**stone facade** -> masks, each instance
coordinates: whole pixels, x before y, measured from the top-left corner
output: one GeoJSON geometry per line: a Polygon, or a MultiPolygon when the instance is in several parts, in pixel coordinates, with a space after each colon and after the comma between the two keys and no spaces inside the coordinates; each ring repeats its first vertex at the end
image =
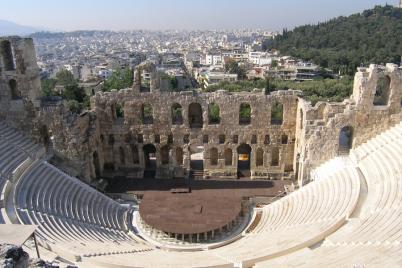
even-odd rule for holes
{"type": "Polygon", "coordinates": [[[299,91],[277,91],[267,95],[258,90],[250,93],[230,93],[222,90],[212,93],[203,93],[198,91],[160,92],[155,66],[151,63],[141,64],[135,71],[133,88],[97,94],[91,98],[91,110],[78,115],[70,113],[62,101],[40,98],[40,83],[32,40],[14,37],[0,39],[0,118],[30,132],[37,140],[42,142],[54,152],[54,162],[63,169],[89,182],[100,177],[125,176],[129,178],[143,178],[144,174],[162,178],[190,177],[194,170],[198,170],[204,178],[221,178],[234,179],[240,176],[249,176],[253,179],[295,179],[301,185],[308,182],[310,171],[327,160],[363,143],[402,119],[401,114],[402,81],[400,68],[392,64],[359,69],[355,77],[353,95],[341,103],[320,102],[313,106],[303,99],[299,91]]]}
{"type": "Polygon", "coordinates": [[[155,146],[156,152],[156,177],[161,178],[184,177],[188,175],[190,170],[190,155],[196,152],[196,148],[203,148],[204,156],[204,177],[237,178],[238,155],[237,150],[241,144],[245,144],[251,147],[250,162],[251,178],[280,178],[284,176],[291,176],[293,169],[293,152],[295,137],[296,111],[298,100],[297,91],[281,91],[268,95],[261,93],[241,93],[233,94],[222,91],[211,93],[186,92],[174,93],[155,91],[151,93],[144,93],[129,90],[107,93],[99,93],[92,98],[92,107],[99,121],[99,127],[103,130],[100,139],[102,145],[97,152],[100,157],[100,167],[107,163],[117,169],[133,169],[138,177],[142,177],[146,165],[143,147],[149,145],[155,146]],[[279,124],[271,124],[271,108],[273,103],[279,103],[283,105],[283,122],[279,124]],[[251,118],[248,124],[239,124],[239,110],[242,103],[250,105],[251,109],[251,118]],[[208,107],[211,103],[218,106],[220,111],[219,122],[210,123],[208,113],[208,107]],[[277,148],[279,152],[279,162],[276,166],[271,165],[271,155],[273,148],[277,148]],[[152,108],[152,116],[145,122],[143,112],[145,103],[152,108]],[[177,107],[180,105],[180,119],[175,122],[171,107],[177,107]],[[192,124],[194,120],[192,110],[194,106],[199,108],[199,122],[192,124]],[[117,118],[115,106],[122,106],[124,117],[117,118]],[[163,161],[162,152],[163,148],[167,148],[169,157],[168,161],[163,161]],[[214,148],[218,151],[216,160],[211,160],[211,152],[214,148]],[[257,149],[262,150],[262,161],[257,163],[257,149]],[[138,153],[138,161],[133,160],[133,146],[138,153]],[[225,151],[227,158],[231,160],[225,161],[225,151]]]}

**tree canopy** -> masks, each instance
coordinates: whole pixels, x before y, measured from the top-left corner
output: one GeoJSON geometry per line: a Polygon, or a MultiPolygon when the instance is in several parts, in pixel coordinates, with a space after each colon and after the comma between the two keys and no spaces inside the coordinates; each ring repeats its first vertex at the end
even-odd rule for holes
{"type": "Polygon", "coordinates": [[[109,78],[104,81],[103,90],[105,91],[109,91],[113,89],[117,89],[118,90],[132,87],[133,81],[133,71],[129,68],[125,69],[120,69],[113,71],[113,73],[109,78]]]}
{"type": "Polygon", "coordinates": [[[389,62],[396,63],[400,63],[402,52],[402,9],[387,5],[385,6],[376,6],[375,8],[347,17],[342,16],[325,22],[314,25],[308,25],[297,27],[293,31],[284,30],[282,34],[273,39],[267,40],[264,44],[265,49],[269,50],[273,49],[277,49],[284,55],[289,55],[311,61],[323,67],[332,69],[336,72],[352,75],[361,64],[367,65],[371,63],[381,64],[389,62]]]}

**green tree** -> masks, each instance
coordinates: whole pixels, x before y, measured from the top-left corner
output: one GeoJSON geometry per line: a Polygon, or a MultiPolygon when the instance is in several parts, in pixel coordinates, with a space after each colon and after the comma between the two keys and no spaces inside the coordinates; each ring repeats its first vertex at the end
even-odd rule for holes
{"type": "Polygon", "coordinates": [[[109,78],[104,81],[104,84],[102,90],[105,91],[109,91],[113,89],[117,89],[118,90],[122,89],[129,88],[132,86],[133,82],[133,71],[129,68],[125,69],[118,69],[112,72],[114,73],[109,78]]]}
{"type": "Polygon", "coordinates": [[[371,63],[382,64],[388,62],[399,63],[402,55],[402,9],[387,5],[385,6],[377,6],[370,10],[363,11],[362,13],[354,14],[348,17],[340,17],[332,19],[326,22],[313,25],[306,25],[298,27],[291,31],[285,29],[282,34],[272,39],[265,41],[263,47],[268,50],[277,49],[284,55],[289,55],[316,63],[325,68],[329,68],[344,75],[353,75],[357,67],[363,64],[367,65],[371,63]]]}
{"type": "Polygon", "coordinates": [[[77,80],[73,78],[75,77],[73,75],[70,71],[63,69],[56,74],[57,83],[64,86],[69,86],[77,84],[77,80]]]}
{"type": "Polygon", "coordinates": [[[42,94],[45,96],[52,96],[57,95],[55,91],[54,93],[54,89],[56,85],[57,81],[56,79],[43,79],[42,81],[41,79],[42,94]]]}

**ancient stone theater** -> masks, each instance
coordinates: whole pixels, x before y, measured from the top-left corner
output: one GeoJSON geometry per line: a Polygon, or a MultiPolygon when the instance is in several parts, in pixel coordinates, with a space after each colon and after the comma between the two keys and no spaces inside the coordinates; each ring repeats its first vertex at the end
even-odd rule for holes
{"type": "Polygon", "coordinates": [[[357,68],[352,95],[342,102],[319,102],[314,105],[304,99],[301,91],[283,90],[267,93],[257,89],[251,92],[233,93],[221,90],[208,94],[199,90],[172,92],[161,91],[155,65],[145,62],[135,68],[132,88],[97,93],[90,97],[90,109],[78,114],[72,113],[62,98],[42,96],[40,78],[32,39],[15,37],[0,38],[0,244],[11,243],[21,246],[30,254],[59,267],[220,267],[402,267],[402,69],[395,64],[373,65],[357,68]],[[143,71],[149,74],[150,83],[146,87],[141,80],[143,71]]]}

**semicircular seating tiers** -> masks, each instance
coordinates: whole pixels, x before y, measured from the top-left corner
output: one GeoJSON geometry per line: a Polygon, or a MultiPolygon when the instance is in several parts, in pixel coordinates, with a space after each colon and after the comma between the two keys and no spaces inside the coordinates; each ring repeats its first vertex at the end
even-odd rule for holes
{"type": "MultiPolygon", "coordinates": [[[[277,201],[258,210],[260,215],[258,223],[238,240],[219,248],[193,252],[171,252],[158,249],[145,244],[126,230],[127,212],[121,205],[75,178],[69,176],[53,166],[41,160],[31,163],[17,181],[12,196],[21,224],[38,224],[38,235],[43,246],[70,260],[80,259],[77,265],[87,267],[261,267],[352,267],[402,267],[402,201],[402,122],[352,151],[350,157],[333,159],[317,169],[313,176],[315,180],[302,188],[277,201]]],[[[13,156],[9,154],[2,161],[12,161],[13,156]]],[[[2,139],[0,150],[6,145],[2,139]]]]}
{"type": "Polygon", "coordinates": [[[1,212],[0,215],[0,224],[11,223],[6,214],[6,208],[4,207],[8,194],[13,177],[18,177],[17,171],[22,170],[27,167],[32,163],[32,159],[42,157],[45,152],[43,148],[33,142],[28,138],[21,134],[17,131],[0,121],[0,195],[1,212]]]}
{"type": "Polygon", "coordinates": [[[303,249],[294,253],[282,257],[259,263],[254,267],[322,267],[324,263],[326,267],[402,267],[402,155],[402,122],[394,127],[372,139],[351,152],[351,157],[364,176],[367,186],[366,193],[361,195],[361,207],[356,215],[352,216],[344,226],[325,239],[321,246],[303,249]]]}
{"type": "Polygon", "coordinates": [[[360,180],[356,168],[347,165],[347,161],[343,161],[342,168],[327,177],[312,183],[282,199],[261,209],[263,215],[260,222],[252,232],[244,235],[240,240],[219,248],[200,252],[160,253],[167,258],[156,258],[157,251],[143,253],[133,258],[122,255],[108,257],[104,256],[92,258],[98,262],[105,262],[117,267],[137,267],[145,264],[150,267],[232,267],[236,264],[245,267],[249,267],[259,261],[279,255],[285,254],[316,243],[332,233],[342,225],[353,211],[358,199],[360,188],[360,180]],[[183,259],[188,259],[190,263],[183,263],[183,259]]]}
{"type": "Polygon", "coordinates": [[[130,253],[137,252],[150,249],[129,236],[126,224],[126,209],[116,202],[75,178],[71,177],[44,161],[36,161],[27,172],[22,175],[15,188],[14,200],[19,218],[23,224],[31,224],[38,225],[38,235],[42,245],[63,256],[74,259],[96,255],[130,253]]]}

